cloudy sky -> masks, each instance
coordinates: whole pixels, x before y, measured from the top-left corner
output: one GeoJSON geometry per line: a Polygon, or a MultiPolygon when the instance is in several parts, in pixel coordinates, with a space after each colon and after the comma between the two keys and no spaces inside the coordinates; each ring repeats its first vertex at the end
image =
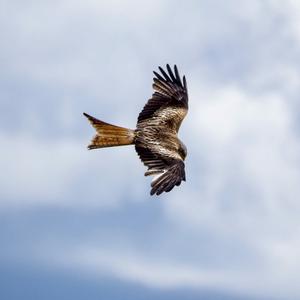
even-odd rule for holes
{"type": "Polygon", "coordinates": [[[299,96],[300,92],[300,2],[296,0],[249,0],[153,1],[121,0],[104,1],[88,0],[33,1],[2,0],[0,12],[0,105],[1,109],[0,128],[0,299],[7,299],[199,299],[299,299],[300,245],[300,122],[299,96]],[[156,197],[149,197],[150,179],[143,176],[145,170],[132,147],[87,151],[86,146],[94,132],[82,115],[83,110],[108,122],[134,129],[138,114],[151,94],[152,71],[168,63],[177,64],[181,73],[187,76],[190,101],[190,111],[180,130],[180,136],[189,149],[186,164],[187,181],[170,193],[156,197]]]}

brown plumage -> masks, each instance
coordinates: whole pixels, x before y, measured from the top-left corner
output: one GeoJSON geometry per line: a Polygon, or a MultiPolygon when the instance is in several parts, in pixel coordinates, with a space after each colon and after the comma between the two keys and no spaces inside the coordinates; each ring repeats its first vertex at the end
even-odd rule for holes
{"type": "Polygon", "coordinates": [[[84,114],[88,119],[97,132],[87,149],[92,149],[134,144],[137,152],[141,160],[148,169],[144,176],[153,175],[157,175],[151,183],[151,195],[155,194],[159,195],[163,192],[168,192],[172,190],[175,185],[180,185],[182,180],[185,180],[185,168],[184,161],[187,153],[185,145],[178,139],[177,134],[182,121],[186,115],[188,110],[188,94],[185,75],[181,81],[176,64],[173,71],[167,64],[167,72],[159,67],[161,74],[154,72],[153,87],[155,92],[145,105],[138,117],[137,126],[135,130],[125,128],[109,124],[99,120],[85,113],[84,114]]]}

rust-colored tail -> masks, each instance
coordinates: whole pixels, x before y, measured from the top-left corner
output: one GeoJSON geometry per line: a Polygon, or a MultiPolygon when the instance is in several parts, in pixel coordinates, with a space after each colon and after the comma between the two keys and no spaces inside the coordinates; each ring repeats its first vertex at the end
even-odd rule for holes
{"type": "Polygon", "coordinates": [[[88,145],[88,149],[94,149],[108,147],[118,146],[125,145],[129,145],[134,143],[134,130],[129,129],[109,124],[95,118],[85,113],[83,113],[85,117],[87,117],[90,122],[95,129],[97,133],[92,140],[90,145],[88,145]]]}

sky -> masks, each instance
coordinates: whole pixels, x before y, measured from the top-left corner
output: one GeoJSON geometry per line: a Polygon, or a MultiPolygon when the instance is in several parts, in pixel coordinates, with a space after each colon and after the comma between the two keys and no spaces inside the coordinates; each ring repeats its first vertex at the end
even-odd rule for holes
{"type": "Polygon", "coordinates": [[[300,168],[300,109],[299,105],[300,83],[300,2],[296,0],[212,0],[186,1],[154,0],[150,1],[122,0],[105,1],[87,0],[34,1],[2,0],[0,4],[0,105],[1,109],[0,128],[0,299],[162,299],[255,300],[300,299],[299,273],[300,269],[300,168]],[[88,151],[86,147],[94,133],[82,113],[86,112],[107,122],[130,128],[135,127],[138,114],[152,94],[152,71],[167,64],[177,64],[181,75],[186,75],[189,93],[189,112],[178,134],[189,150],[186,165],[187,181],[170,192],[157,197],[149,195],[151,179],[143,176],[145,169],[131,146],[88,151]]]}

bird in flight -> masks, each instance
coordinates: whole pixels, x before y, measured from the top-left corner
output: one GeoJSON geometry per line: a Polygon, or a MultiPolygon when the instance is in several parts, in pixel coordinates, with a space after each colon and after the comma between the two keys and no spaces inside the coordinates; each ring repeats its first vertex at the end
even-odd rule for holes
{"type": "Polygon", "coordinates": [[[164,68],[159,67],[160,74],[154,71],[153,86],[154,92],[140,113],[137,122],[136,129],[134,130],[112,125],[97,119],[85,113],[84,114],[96,130],[96,134],[87,149],[93,149],[126,145],[135,145],[135,149],[141,160],[148,169],[145,173],[145,176],[154,175],[151,185],[151,195],[159,195],[163,192],[168,192],[172,190],[175,185],[179,186],[181,182],[186,180],[184,163],[187,153],[186,147],[180,140],[177,135],[181,124],[188,111],[188,93],[185,75],[181,80],[176,64],[173,71],[167,63],[165,72],[164,68]]]}

